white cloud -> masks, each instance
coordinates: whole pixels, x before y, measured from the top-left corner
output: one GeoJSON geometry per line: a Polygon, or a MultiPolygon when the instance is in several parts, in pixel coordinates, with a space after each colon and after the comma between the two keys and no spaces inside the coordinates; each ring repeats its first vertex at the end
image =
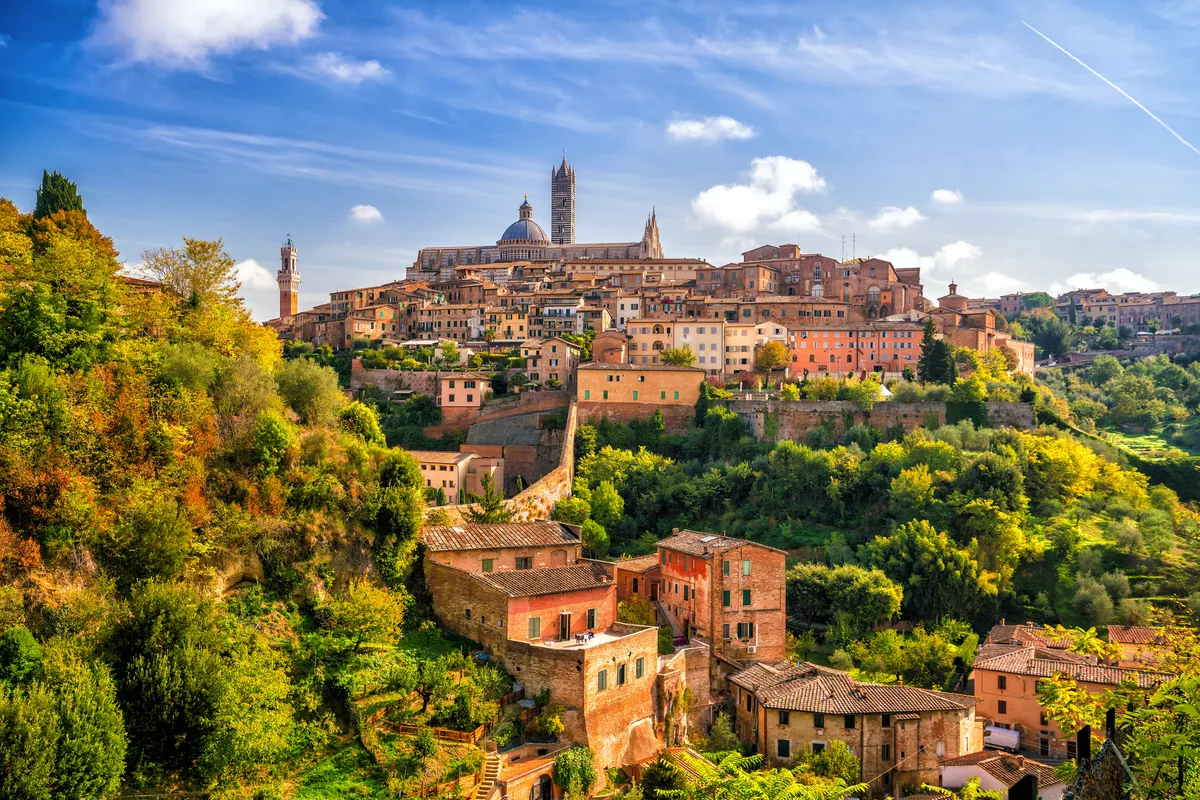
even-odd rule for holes
{"type": "Polygon", "coordinates": [[[1017,278],[994,271],[990,271],[981,276],[968,276],[966,283],[969,288],[978,290],[980,296],[992,297],[1017,291],[1028,289],[1030,284],[1017,278]]]}
{"type": "Polygon", "coordinates": [[[884,208],[868,223],[870,227],[876,230],[885,231],[909,228],[925,218],[917,209],[911,206],[904,208],[889,206],[884,208]]]}
{"type": "Polygon", "coordinates": [[[700,220],[735,233],[746,233],[765,227],[785,227],[789,230],[814,230],[819,227],[819,221],[815,215],[796,207],[796,194],[818,192],[824,190],[825,182],[812,165],[807,162],[782,156],[772,156],[753,159],[748,183],[715,186],[698,194],[692,201],[692,208],[700,220]]]}
{"type": "Polygon", "coordinates": [[[359,61],[346,57],[339,53],[326,52],[317,54],[313,59],[312,68],[316,73],[347,83],[358,84],[368,80],[381,80],[390,75],[390,71],[383,67],[377,60],[359,61]]]}
{"type": "Polygon", "coordinates": [[[940,248],[931,256],[922,256],[916,251],[910,248],[893,248],[878,256],[899,268],[920,268],[925,272],[939,272],[979,258],[983,253],[982,249],[968,242],[960,240],[940,248]]]}
{"type": "Polygon", "coordinates": [[[964,203],[964,197],[960,190],[938,189],[932,193],[931,199],[933,203],[943,205],[954,205],[964,203]]]}
{"type": "Polygon", "coordinates": [[[709,142],[727,139],[739,140],[752,138],[755,134],[753,128],[728,116],[719,116],[715,117],[706,117],[700,120],[678,120],[668,123],[666,130],[668,137],[676,141],[704,141],[709,142]]]}
{"type": "Polygon", "coordinates": [[[350,216],[352,220],[362,223],[369,223],[382,221],[383,217],[379,209],[372,205],[354,205],[350,211],[350,216]]]}
{"type": "Polygon", "coordinates": [[[1058,293],[1083,288],[1104,288],[1112,293],[1161,291],[1163,287],[1156,282],[1142,275],[1125,268],[1118,268],[1104,273],[1077,273],[1066,278],[1061,282],[1051,283],[1051,292],[1058,293]]]}
{"type": "Polygon", "coordinates": [[[228,53],[248,47],[264,49],[280,43],[290,44],[312,36],[324,15],[314,0],[147,0],[103,0],[100,4],[100,20],[94,36],[95,41],[122,49],[129,62],[153,62],[176,68],[205,68],[210,55],[228,53]]]}
{"type": "Polygon", "coordinates": [[[254,290],[268,290],[277,288],[276,278],[264,267],[254,259],[246,259],[236,264],[235,269],[238,279],[242,285],[243,289],[254,290]]]}

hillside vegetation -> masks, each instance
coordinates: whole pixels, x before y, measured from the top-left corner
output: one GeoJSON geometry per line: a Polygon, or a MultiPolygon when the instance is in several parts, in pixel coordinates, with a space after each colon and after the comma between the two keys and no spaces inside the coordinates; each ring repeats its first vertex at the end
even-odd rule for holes
{"type": "Polygon", "coordinates": [[[178,248],[150,251],[141,257],[163,290],[125,281],[113,243],[90,224],[80,202],[23,214],[9,200],[0,200],[0,794],[7,798],[105,798],[125,787],[198,789],[222,796],[394,796],[412,781],[429,784],[478,769],[479,755],[446,753],[393,735],[382,746],[395,757],[382,765],[345,734],[357,699],[384,691],[427,694],[424,703],[394,711],[395,720],[473,728],[510,684],[506,676],[454,661],[470,643],[449,642],[435,629],[403,637],[428,617],[417,552],[423,499],[419,469],[409,454],[388,448],[374,409],[345,399],[332,369],[304,356],[284,361],[275,333],[254,323],[237,298],[235,262],[218,242],[185,239],[178,248]]]}

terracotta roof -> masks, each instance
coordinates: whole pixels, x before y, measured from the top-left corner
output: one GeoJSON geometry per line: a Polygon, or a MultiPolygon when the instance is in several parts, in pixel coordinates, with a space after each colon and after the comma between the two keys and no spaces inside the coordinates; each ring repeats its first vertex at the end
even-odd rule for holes
{"type": "Polygon", "coordinates": [[[439,451],[426,451],[414,450],[408,452],[419,461],[436,463],[453,464],[459,463],[460,461],[472,458],[476,454],[461,452],[439,451]]]}
{"type": "Polygon", "coordinates": [[[1010,648],[1007,652],[987,651],[982,649],[974,664],[974,668],[1006,673],[1048,678],[1063,673],[1077,681],[1100,684],[1117,685],[1127,679],[1134,679],[1139,688],[1151,688],[1171,678],[1168,674],[1105,666],[1063,657],[1078,655],[1031,647],[1010,648]]]}
{"type": "Polygon", "coordinates": [[[1119,626],[1109,625],[1107,630],[1110,641],[1121,644],[1165,644],[1163,637],[1157,632],[1150,628],[1137,626],[1119,626]]]}
{"type": "Polygon", "coordinates": [[[579,365],[578,369],[583,370],[634,370],[646,372],[668,371],[685,372],[704,374],[706,370],[700,367],[663,365],[664,364],[649,364],[609,363],[590,362],[579,365]]]}
{"type": "Polygon", "coordinates": [[[1011,787],[1027,774],[1031,773],[1036,775],[1039,789],[1043,789],[1052,785],[1063,783],[1055,777],[1053,767],[1022,756],[985,750],[943,760],[941,767],[962,766],[977,766],[995,778],[1007,787],[1011,787]]]}
{"type": "Polygon", "coordinates": [[[706,558],[718,553],[743,546],[754,546],[782,553],[784,551],[746,540],[698,531],[685,530],[657,542],[659,547],[669,549],[702,558],[706,558]]]}
{"type": "Polygon", "coordinates": [[[644,572],[659,565],[659,560],[658,556],[653,554],[625,559],[619,559],[615,563],[618,568],[624,571],[639,572],[644,572]]]}
{"type": "Polygon", "coordinates": [[[772,665],[763,663],[754,665],[729,677],[731,682],[753,692],[760,703],[766,708],[819,713],[848,715],[965,710],[971,708],[980,701],[973,697],[912,687],[857,682],[847,673],[808,663],[794,665],[786,660],[772,665]]]}
{"type": "Polygon", "coordinates": [[[1071,645],[1070,637],[1059,634],[1054,630],[1030,624],[1018,625],[1007,625],[1001,624],[993,627],[989,632],[985,640],[986,642],[997,643],[1036,645],[1065,650],[1071,645]]]}
{"type": "Polygon", "coordinates": [[[532,522],[493,524],[466,524],[450,526],[426,526],[422,533],[422,541],[428,550],[436,551],[520,548],[580,544],[580,538],[570,527],[562,523],[542,520],[532,522]]]}
{"type": "Polygon", "coordinates": [[[582,562],[569,566],[487,573],[479,576],[511,597],[521,597],[554,594],[615,585],[602,565],[591,562],[582,562]]]}

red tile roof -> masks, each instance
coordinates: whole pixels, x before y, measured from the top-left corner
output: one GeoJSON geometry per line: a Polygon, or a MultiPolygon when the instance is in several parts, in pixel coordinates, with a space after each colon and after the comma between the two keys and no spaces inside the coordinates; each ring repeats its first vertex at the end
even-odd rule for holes
{"type": "Polygon", "coordinates": [[[637,572],[642,573],[659,565],[659,559],[657,555],[652,554],[631,558],[618,559],[615,563],[616,567],[624,571],[637,572]]]}
{"type": "Polygon", "coordinates": [[[488,573],[478,576],[511,597],[523,597],[554,594],[604,587],[616,586],[602,565],[592,562],[581,562],[570,566],[488,573]]]}
{"type": "Polygon", "coordinates": [[[912,687],[857,682],[847,673],[808,663],[795,665],[786,660],[773,665],[761,663],[729,676],[731,682],[754,693],[759,702],[766,708],[819,713],[848,715],[965,710],[971,708],[980,701],[973,697],[912,687]]]}
{"type": "Polygon", "coordinates": [[[1165,644],[1163,637],[1157,632],[1150,628],[1137,626],[1121,626],[1109,625],[1107,630],[1110,641],[1120,644],[1165,644]]]}
{"type": "Polygon", "coordinates": [[[463,460],[473,458],[474,454],[470,453],[446,451],[429,451],[413,450],[409,453],[418,461],[425,462],[451,464],[456,464],[463,460]]]}
{"type": "Polygon", "coordinates": [[[1099,684],[1117,685],[1128,679],[1134,679],[1139,688],[1151,688],[1173,677],[1165,673],[1156,673],[1101,665],[1063,656],[1078,656],[1078,654],[1052,651],[1036,647],[1024,647],[1008,648],[1006,653],[984,647],[974,663],[974,668],[1020,675],[1049,678],[1063,673],[1077,681],[1099,684]]]}
{"type": "Polygon", "coordinates": [[[488,549],[526,548],[563,545],[580,545],[580,539],[573,527],[562,523],[543,520],[523,523],[442,525],[425,527],[422,533],[422,543],[431,551],[479,550],[488,549]]]}
{"type": "Polygon", "coordinates": [[[672,550],[694,556],[704,558],[742,546],[754,546],[782,553],[784,551],[746,540],[698,531],[683,530],[658,542],[658,547],[672,550]]]}
{"type": "Polygon", "coordinates": [[[1053,768],[1034,760],[1021,756],[986,750],[943,760],[941,767],[964,766],[976,766],[991,775],[1009,788],[1016,783],[1026,774],[1036,774],[1039,789],[1043,789],[1055,784],[1064,783],[1055,777],[1053,768]]]}

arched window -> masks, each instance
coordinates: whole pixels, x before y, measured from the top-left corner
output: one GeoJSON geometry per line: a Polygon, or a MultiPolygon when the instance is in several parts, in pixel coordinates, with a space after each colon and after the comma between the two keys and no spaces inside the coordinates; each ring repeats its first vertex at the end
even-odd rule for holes
{"type": "Polygon", "coordinates": [[[790,296],[796,296],[796,291],[795,287],[789,287],[787,291],[787,295],[790,296]]]}
{"type": "Polygon", "coordinates": [[[850,302],[852,298],[852,291],[849,283],[844,283],[843,287],[842,298],[843,302],[850,302]]]}
{"type": "Polygon", "coordinates": [[[660,341],[655,341],[652,346],[652,349],[656,351],[662,351],[664,348],[664,344],[660,341]]]}
{"type": "Polygon", "coordinates": [[[811,363],[815,363],[815,354],[810,354],[809,357],[809,362],[811,363]]]}
{"type": "Polygon", "coordinates": [[[823,287],[820,283],[813,285],[811,292],[812,297],[817,298],[823,298],[823,287]]]}
{"type": "Polygon", "coordinates": [[[868,289],[867,296],[867,300],[868,304],[877,304],[880,300],[880,288],[873,286],[868,289]]]}

